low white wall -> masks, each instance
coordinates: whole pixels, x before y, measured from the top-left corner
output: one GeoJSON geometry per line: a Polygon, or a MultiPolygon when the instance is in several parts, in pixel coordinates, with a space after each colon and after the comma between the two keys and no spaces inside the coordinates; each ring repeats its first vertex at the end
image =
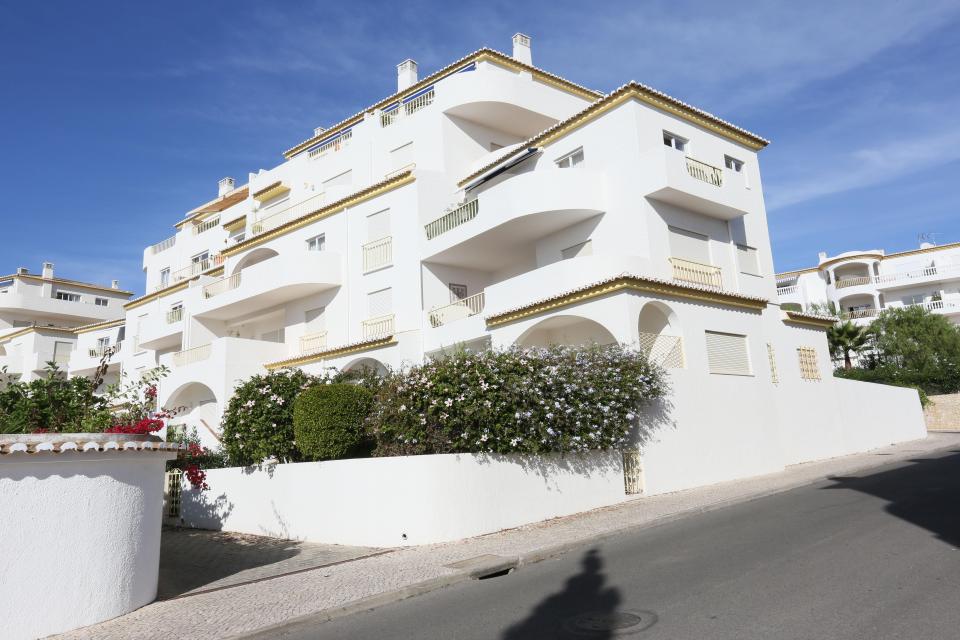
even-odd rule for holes
{"type": "Polygon", "coordinates": [[[119,616],[155,600],[159,561],[164,465],[175,454],[153,451],[118,451],[108,452],[17,453],[0,456],[0,616],[3,638],[10,640],[43,637],[119,616]]]}
{"type": "Polygon", "coordinates": [[[898,442],[924,438],[927,434],[918,392],[913,389],[842,379],[834,379],[834,387],[840,409],[838,415],[848,453],[867,450],[898,442]]]}
{"type": "Polygon", "coordinates": [[[386,547],[443,542],[470,537],[616,503],[625,499],[621,453],[612,451],[579,455],[519,456],[453,454],[282,464],[269,468],[231,468],[207,471],[209,490],[202,492],[184,488],[181,511],[185,525],[190,526],[329,543],[386,547]]]}

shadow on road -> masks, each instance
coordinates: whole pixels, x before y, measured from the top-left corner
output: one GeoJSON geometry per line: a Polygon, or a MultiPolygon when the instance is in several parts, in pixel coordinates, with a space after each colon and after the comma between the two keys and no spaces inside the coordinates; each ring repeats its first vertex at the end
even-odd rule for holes
{"type": "Polygon", "coordinates": [[[956,509],[960,496],[960,451],[951,451],[949,455],[933,458],[911,460],[909,465],[857,477],[830,477],[834,484],[827,489],[848,489],[882,498],[889,503],[885,508],[888,513],[931,532],[939,539],[953,546],[960,546],[960,510],[956,509]]]}
{"type": "Polygon", "coordinates": [[[606,584],[606,578],[603,572],[603,561],[597,549],[592,549],[584,554],[579,572],[567,580],[562,590],[549,596],[538,604],[525,619],[513,625],[504,632],[501,640],[528,640],[542,638],[585,637],[601,639],[613,637],[613,630],[594,629],[589,626],[589,619],[601,621],[613,616],[622,599],[619,590],[606,584]],[[571,632],[570,624],[585,614],[588,618],[586,624],[571,632]]]}

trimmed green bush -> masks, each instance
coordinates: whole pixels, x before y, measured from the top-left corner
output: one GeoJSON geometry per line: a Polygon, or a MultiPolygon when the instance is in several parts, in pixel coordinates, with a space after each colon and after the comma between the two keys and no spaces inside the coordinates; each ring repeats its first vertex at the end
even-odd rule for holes
{"type": "Polygon", "coordinates": [[[373,394],[361,385],[336,383],[314,387],[303,391],[294,402],[293,421],[296,446],[305,458],[311,460],[332,460],[358,456],[369,452],[369,441],[363,426],[372,405],[373,394]]]}
{"type": "Polygon", "coordinates": [[[784,311],[788,311],[801,312],[803,311],[802,306],[798,303],[781,303],[780,308],[784,311]]]}

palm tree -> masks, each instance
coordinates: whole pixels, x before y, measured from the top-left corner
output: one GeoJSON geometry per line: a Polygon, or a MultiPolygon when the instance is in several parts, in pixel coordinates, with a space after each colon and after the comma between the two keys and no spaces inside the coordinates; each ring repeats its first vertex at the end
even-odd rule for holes
{"type": "Polygon", "coordinates": [[[828,329],[827,336],[831,352],[836,356],[842,354],[844,361],[844,368],[848,370],[852,368],[851,353],[859,354],[868,344],[870,336],[869,329],[859,326],[848,320],[834,325],[828,329]]]}

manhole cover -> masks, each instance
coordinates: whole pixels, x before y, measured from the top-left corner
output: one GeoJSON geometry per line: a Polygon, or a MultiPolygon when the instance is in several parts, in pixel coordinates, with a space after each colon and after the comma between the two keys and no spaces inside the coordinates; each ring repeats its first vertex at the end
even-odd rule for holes
{"type": "Polygon", "coordinates": [[[588,636],[612,631],[616,635],[636,632],[648,629],[656,622],[656,615],[651,612],[637,612],[615,611],[613,612],[588,612],[569,619],[564,625],[566,631],[579,635],[588,636]]]}

